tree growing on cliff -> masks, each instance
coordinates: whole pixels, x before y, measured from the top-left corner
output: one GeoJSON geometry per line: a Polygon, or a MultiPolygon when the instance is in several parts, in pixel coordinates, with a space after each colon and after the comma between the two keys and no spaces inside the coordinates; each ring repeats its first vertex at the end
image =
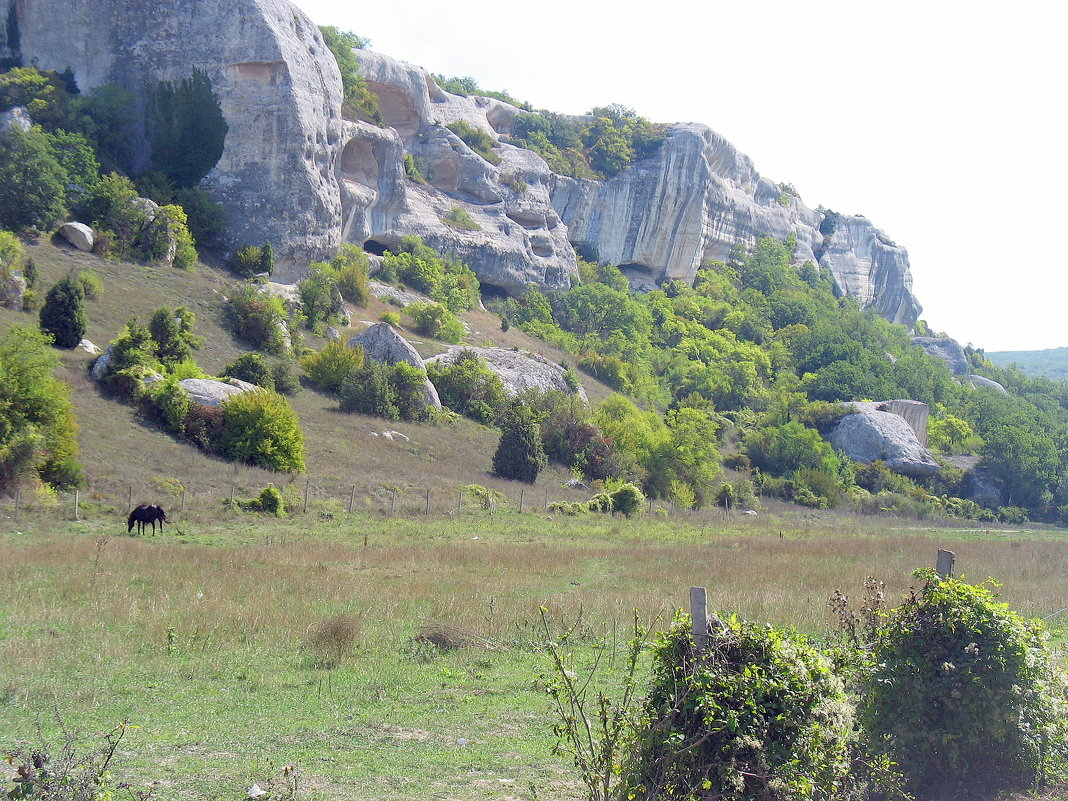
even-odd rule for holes
{"type": "Polygon", "coordinates": [[[228,130],[218,98],[213,91],[210,78],[202,71],[195,69],[189,77],[179,82],[160,81],[152,98],[148,124],[154,165],[178,187],[193,187],[215,166],[222,154],[224,143],[228,130]]]}

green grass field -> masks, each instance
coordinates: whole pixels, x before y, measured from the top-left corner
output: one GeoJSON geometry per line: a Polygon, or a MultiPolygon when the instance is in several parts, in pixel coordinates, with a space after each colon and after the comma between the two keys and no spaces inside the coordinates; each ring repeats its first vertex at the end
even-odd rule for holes
{"type": "Polygon", "coordinates": [[[263,786],[288,763],[300,764],[299,798],[328,799],[573,799],[582,793],[569,764],[553,755],[548,701],[534,680],[549,669],[537,623],[539,607],[547,607],[557,637],[570,630],[580,665],[602,639],[621,656],[633,608],[646,620],[668,620],[694,584],[709,587],[711,601],[722,610],[820,635],[831,627],[825,600],[835,588],[857,593],[866,574],[883,578],[894,601],[906,594],[913,568],[931,565],[939,545],[956,551],[959,569],[974,579],[998,577],[1006,601],[1027,615],[1046,616],[1068,606],[1068,548],[1054,534],[911,530],[842,519],[818,527],[780,519],[788,534],[780,541],[777,527],[737,519],[694,526],[681,522],[600,518],[548,520],[542,515],[474,512],[428,519],[339,514],[325,520],[314,509],[277,522],[248,515],[217,523],[191,518],[161,537],[130,537],[107,515],[76,523],[43,512],[5,520],[0,543],[0,714],[7,722],[2,748],[56,737],[55,712],[82,734],[103,733],[125,718],[133,725],[115,756],[114,775],[163,799],[239,799],[254,781],[263,786]]]}

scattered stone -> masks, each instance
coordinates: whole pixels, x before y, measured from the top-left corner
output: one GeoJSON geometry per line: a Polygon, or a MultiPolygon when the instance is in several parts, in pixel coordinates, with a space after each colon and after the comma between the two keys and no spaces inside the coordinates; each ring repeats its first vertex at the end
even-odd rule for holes
{"type": "Polygon", "coordinates": [[[17,310],[23,310],[24,297],[27,287],[27,282],[18,270],[0,272],[0,305],[6,308],[17,310]]]}
{"type": "Polygon", "coordinates": [[[101,349],[89,340],[85,338],[82,338],[77,347],[89,354],[94,355],[99,355],[103,353],[101,349]]]}
{"type": "Polygon", "coordinates": [[[592,491],[588,484],[577,478],[572,477],[565,481],[562,485],[564,488],[586,492],[592,491]]]}
{"type": "Polygon", "coordinates": [[[90,370],[90,374],[93,379],[100,382],[109,372],[113,356],[114,346],[110,344],[106,350],[94,361],[90,370]]]}
{"type": "Polygon", "coordinates": [[[268,792],[260,788],[258,784],[253,784],[247,792],[247,799],[257,799],[268,794],[268,792]]]}
{"type": "Polygon", "coordinates": [[[332,326],[327,326],[325,330],[325,336],[328,341],[341,341],[341,335],[339,331],[336,327],[332,326]]]}
{"type": "Polygon", "coordinates": [[[93,230],[89,226],[79,222],[68,222],[61,226],[58,231],[59,235],[78,250],[85,252],[92,252],[95,242],[93,230]]]}
{"type": "Polygon", "coordinates": [[[386,431],[381,433],[381,436],[391,441],[395,439],[400,439],[406,442],[410,441],[410,438],[406,435],[397,431],[386,431]]]}
{"type": "Polygon", "coordinates": [[[749,509],[743,512],[744,515],[751,516],[757,516],[758,514],[759,513],[755,510],[749,509]]]}
{"type": "Polygon", "coordinates": [[[26,108],[24,107],[16,107],[0,112],[0,133],[15,130],[26,132],[31,129],[33,122],[26,108]]]}
{"type": "MultiPolygon", "coordinates": [[[[349,340],[349,347],[358,345],[363,348],[368,358],[389,364],[406,362],[425,371],[424,363],[415,348],[388,323],[377,323],[349,340]]],[[[424,399],[428,407],[441,410],[442,406],[437,390],[427,377],[423,387],[424,399]]]]}

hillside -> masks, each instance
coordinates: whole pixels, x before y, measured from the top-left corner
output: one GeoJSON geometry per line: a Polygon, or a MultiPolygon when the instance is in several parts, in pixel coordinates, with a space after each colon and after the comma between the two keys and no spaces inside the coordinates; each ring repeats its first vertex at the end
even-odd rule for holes
{"type": "Polygon", "coordinates": [[[1014,365],[1030,376],[1043,376],[1054,380],[1063,381],[1068,380],[1068,347],[1062,347],[1033,351],[1004,351],[996,352],[986,351],[984,356],[997,365],[1003,367],[1009,367],[1014,365]]]}

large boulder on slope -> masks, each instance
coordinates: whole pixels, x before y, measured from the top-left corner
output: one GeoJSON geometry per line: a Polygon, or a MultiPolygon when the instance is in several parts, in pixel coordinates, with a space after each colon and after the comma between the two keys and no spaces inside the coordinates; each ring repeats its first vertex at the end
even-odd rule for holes
{"type": "Polygon", "coordinates": [[[454,363],[462,351],[470,351],[484,359],[489,369],[500,377],[507,393],[513,397],[530,389],[545,391],[555,390],[569,394],[577,394],[584,402],[588,402],[585,391],[580,384],[574,391],[567,383],[564,368],[540,355],[508,348],[496,348],[474,347],[461,345],[452,347],[446,352],[426,361],[447,365],[454,363]]]}
{"type": "Polygon", "coordinates": [[[843,452],[850,460],[867,464],[882,459],[892,471],[916,478],[926,478],[939,473],[939,465],[927,450],[920,443],[914,430],[904,418],[896,414],[876,409],[861,409],[842,417],[827,435],[828,442],[843,452]]]}
{"type": "MultiPolygon", "coordinates": [[[[376,361],[392,364],[406,362],[418,368],[425,373],[425,365],[415,348],[388,323],[376,323],[349,340],[349,346],[359,345],[365,352],[367,357],[376,361]]],[[[443,408],[435,386],[426,378],[423,388],[424,399],[428,407],[438,410],[443,408]]]]}
{"type": "Polygon", "coordinates": [[[966,356],[962,347],[956,340],[948,337],[918,337],[912,337],[913,344],[921,346],[929,355],[945,362],[955,376],[960,376],[968,374],[970,370],[966,356]]]}

